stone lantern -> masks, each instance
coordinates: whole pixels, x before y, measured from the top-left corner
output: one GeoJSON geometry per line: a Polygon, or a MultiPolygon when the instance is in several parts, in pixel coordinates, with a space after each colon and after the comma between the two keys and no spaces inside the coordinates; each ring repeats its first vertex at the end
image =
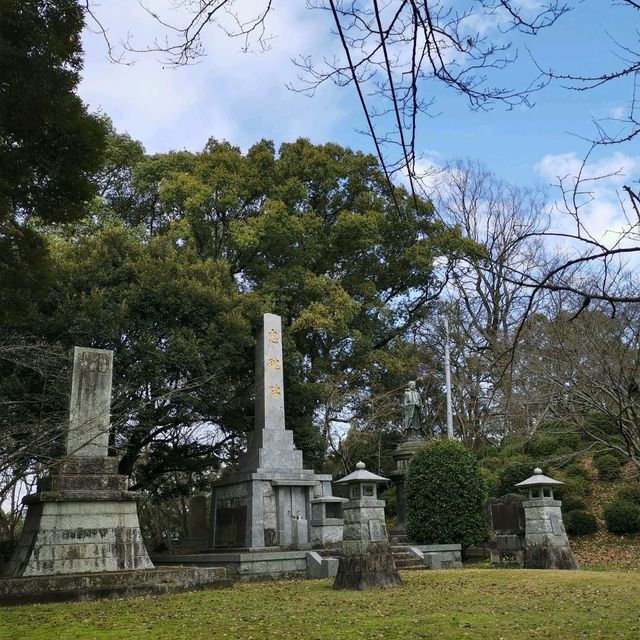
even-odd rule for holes
{"type": "Polygon", "coordinates": [[[553,488],[564,483],[545,476],[540,468],[535,468],[533,476],[514,486],[529,490],[529,499],[523,502],[523,506],[525,514],[525,537],[524,568],[559,569],[578,569],[572,553],[562,519],[561,508],[561,501],[554,499],[553,488]]]}
{"type": "Polygon", "coordinates": [[[384,508],[385,502],[377,499],[377,484],[389,481],[382,477],[367,471],[364,463],[358,462],[355,471],[335,483],[346,486],[349,500],[343,504],[344,529],[343,533],[342,552],[334,585],[335,589],[349,589],[358,590],[396,586],[401,583],[389,544],[385,524],[384,508]]]}

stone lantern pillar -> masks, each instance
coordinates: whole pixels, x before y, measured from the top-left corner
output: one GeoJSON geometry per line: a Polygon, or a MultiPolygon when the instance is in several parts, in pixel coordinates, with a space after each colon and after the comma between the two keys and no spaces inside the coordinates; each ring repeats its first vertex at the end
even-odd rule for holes
{"type": "Polygon", "coordinates": [[[533,476],[515,485],[528,490],[529,499],[523,502],[523,506],[525,514],[525,535],[524,568],[547,569],[563,569],[574,570],[578,568],[570,547],[568,539],[562,519],[561,508],[561,501],[554,499],[553,488],[564,483],[543,475],[541,468],[535,468],[533,476]]]}
{"type": "Polygon", "coordinates": [[[360,462],[356,465],[356,471],[335,483],[346,485],[348,492],[348,501],[343,504],[344,529],[342,547],[342,554],[333,588],[358,590],[396,586],[401,583],[389,544],[385,524],[384,510],[385,502],[377,499],[377,485],[387,479],[366,471],[364,463],[360,462]]]}

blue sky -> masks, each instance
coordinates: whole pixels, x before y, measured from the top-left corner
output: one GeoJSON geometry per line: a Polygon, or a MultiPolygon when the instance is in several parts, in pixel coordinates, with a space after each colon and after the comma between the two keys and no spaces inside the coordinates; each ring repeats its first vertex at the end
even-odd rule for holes
{"type": "MultiPolygon", "coordinates": [[[[287,83],[295,82],[298,72],[290,59],[306,53],[318,58],[340,51],[327,13],[305,9],[303,2],[275,1],[267,31],[275,36],[266,53],[242,53],[240,40],[229,39],[218,29],[210,29],[204,41],[208,55],[196,65],[177,69],[165,68],[156,55],[131,55],[134,65],[118,65],[108,62],[102,38],[86,31],[84,39],[86,58],[80,94],[92,109],[107,112],[118,129],[141,141],[150,153],[183,148],[200,150],[209,136],[226,139],[244,149],[263,137],[278,143],[305,136],[318,143],[331,141],[372,152],[370,140],[354,131],[365,126],[354,88],[323,85],[312,98],[287,90],[287,83]]],[[[421,120],[417,150],[425,156],[425,163],[443,164],[450,159],[464,157],[479,159],[500,176],[524,185],[536,182],[551,183],[559,173],[575,171],[589,145],[577,136],[589,136],[593,130],[592,120],[617,114],[629,107],[632,86],[629,80],[584,93],[568,91],[556,83],[535,94],[533,108],[519,106],[509,111],[499,105],[487,112],[470,112],[464,99],[431,82],[424,90],[437,99],[433,110],[441,115],[421,120]]],[[[542,68],[552,68],[559,72],[586,73],[611,70],[621,64],[612,38],[635,45],[639,41],[632,18],[640,18],[640,14],[603,0],[577,2],[573,11],[562,17],[556,25],[534,37],[516,38],[519,60],[495,77],[496,82],[512,87],[525,85],[537,74],[528,50],[542,68]]],[[[596,202],[587,212],[604,229],[616,223],[617,189],[640,175],[640,150],[636,142],[623,148],[606,148],[595,158],[596,170],[622,170],[624,175],[597,184],[596,202]]],[[[95,7],[114,44],[131,34],[140,46],[163,32],[132,0],[111,0],[95,7]]],[[[170,0],[151,0],[147,6],[164,12],[170,5],[170,0]]],[[[238,0],[237,6],[260,6],[261,0],[238,0]]],[[[523,6],[542,4],[535,0],[515,0],[523,6]]],[[[480,26],[495,37],[502,37],[489,25],[480,26]]]]}

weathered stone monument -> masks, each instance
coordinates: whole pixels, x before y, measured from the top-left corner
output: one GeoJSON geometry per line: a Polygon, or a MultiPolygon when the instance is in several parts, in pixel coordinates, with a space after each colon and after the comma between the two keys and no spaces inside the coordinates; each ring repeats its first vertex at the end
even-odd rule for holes
{"type": "Polygon", "coordinates": [[[110,406],[112,371],[112,351],[75,347],[73,355],[73,372],[69,418],[66,442],[66,456],[51,475],[39,481],[37,493],[26,497],[24,501],[28,508],[25,524],[17,547],[3,574],[14,577],[148,569],[153,567],[143,542],[138,520],[135,495],[127,491],[127,478],[117,474],[117,458],[107,456],[110,420],[110,406]]]}
{"type": "Polygon", "coordinates": [[[569,544],[562,518],[561,509],[561,501],[554,499],[553,487],[564,483],[543,475],[541,468],[535,468],[533,476],[514,486],[528,489],[529,499],[523,502],[525,517],[525,534],[524,567],[534,569],[563,569],[574,570],[578,568],[569,544]]]}
{"type": "Polygon", "coordinates": [[[357,590],[391,587],[401,584],[387,536],[384,513],[385,501],[377,499],[377,484],[388,479],[366,471],[364,463],[360,462],[356,465],[356,471],[335,483],[347,486],[349,499],[343,506],[344,520],[345,521],[341,556],[333,588],[357,590]]]}
{"type": "Polygon", "coordinates": [[[37,493],[24,498],[28,509],[26,519],[18,544],[0,579],[0,604],[19,604],[49,600],[88,599],[99,597],[170,592],[196,588],[225,586],[230,584],[223,567],[154,569],[143,542],[138,520],[136,496],[127,490],[127,478],[117,474],[118,458],[107,456],[110,422],[110,406],[113,356],[111,351],[76,347],[73,352],[73,369],[69,418],[66,437],[66,454],[51,474],[38,481],[37,493]]]}
{"type": "Polygon", "coordinates": [[[490,547],[491,566],[503,568],[522,568],[524,563],[525,514],[523,506],[525,498],[519,494],[508,494],[497,498],[491,497],[488,502],[487,509],[490,524],[496,535],[496,540],[490,547]]]}
{"type": "Polygon", "coordinates": [[[244,548],[254,550],[274,548],[283,548],[303,550],[330,542],[340,542],[342,522],[338,499],[331,495],[331,476],[315,474],[313,470],[303,469],[302,452],[294,447],[293,432],[285,428],[282,337],[281,318],[273,314],[264,314],[262,330],[258,334],[256,354],[255,429],[249,434],[247,452],[240,457],[237,472],[216,481],[212,487],[212,545],[213,549],[244,548]]]}

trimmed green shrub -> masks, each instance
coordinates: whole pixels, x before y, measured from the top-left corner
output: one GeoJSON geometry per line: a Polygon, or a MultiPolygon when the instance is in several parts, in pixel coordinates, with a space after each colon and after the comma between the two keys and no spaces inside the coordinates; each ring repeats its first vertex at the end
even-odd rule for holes
{"type": "Polygon", "coordinates": [[[497,497],[511,493],[516,493],[520,491],[515,485],[531,476],[536,465],[532,462],[512,462],[504,467],[498,475],[497,485],[495,495],[497,497]]]}
{"type": "Polygon", "coordinates": [[[573,452],[578,451],[582,442],[581,435],[575,432],[567,431],[567,432],[559,434],[556,436],[561,446],[569,449],[573,452]]]}
{"type": "Polygon", "coordinates": [[[604,481],[610,481],[617,480],[620,476],[621,464],[621,460],[613,454],[606,454],[596,457],[594,455],[594,464],[598,472],[599,478],[604,481]]]}
{"type": "Polygon", "coordinates": [[[606,523],[607,528],[611,533],[620,534],[635,533],[640,531],[640,506],[628,501],[616,499],[603,509],[603,517],[606,523]]]}
{"type": "Polygon", "coordinates": [[[639,506],[640,508],[640,483],[625,485],[618,490],[615,497],[615,501],[623,501],[630,502],[639,506]]]}
{"type": "Polygon", "coordinates": [[[590,481],[583,478],[575,477],[564,478],[564,485],[560,487],[560,494],[563,495],[572,495],[570,496],[585,498],[591,495],[592,491],[592,485],[590,481]]]}
{"type": "Polygon", "coordinates": [[[591,481],[592,478],[591,473],[586,467],[578,462],[575,462],[570,464],[564,469],[564,473],[567,478],[578,478],[582,479],[586,481],[591,481]]]}
{"type": "Polygon", "coordinates": [[[409,539],[419,544],[437,544],[458,543],[465,547],[483,542],[487,538],[488,530],[484,514],[486,487],[477,460],[465,446],[455,441],[440,440],[428,442],[416,452],[408,467],[405,485],[407,513],[407,534],[409,539]]]}
{"type": "Polygon", "coordinates": [[[606,449],[597,451],[593,455],[593,459],[594,461],[599,458],[606,456],[613,456],[617,458],[622,464],[627,460],[627,456],[623,453],[617,449],[606,449]]]}
{"type": "Polygon", "coordinates": [[[573,510],[565,515],[563,519],[567,533],[574,536],[589,535],[595,533],[598,528],[597,520],[595,516],[583,510],[573,510]]]}
{"type": "Polygon", "coordinates": [[[587,506],[585,500],[581,498],[576,496],[569,495],[562,498],[562,512],[567,513],[578,510],[586,510],[587,506]]]}
{"type": "Polygon", "coordinates": [[[537,434],[525,445],[525,449],[528,454],[535,458],[539,458],[549,456],[555,454],[557,450],[561,445],[558,439],[549,435],[537,434]]]}

